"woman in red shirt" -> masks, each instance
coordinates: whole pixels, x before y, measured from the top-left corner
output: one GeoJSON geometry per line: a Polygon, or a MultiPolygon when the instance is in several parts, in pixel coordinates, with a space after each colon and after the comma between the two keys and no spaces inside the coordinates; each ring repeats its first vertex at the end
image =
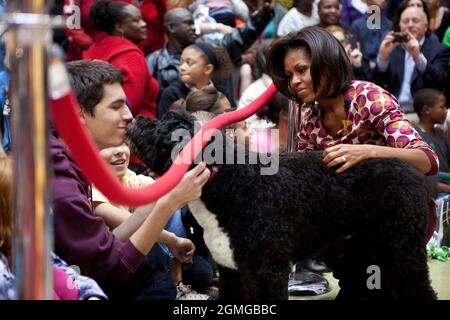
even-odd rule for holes
{"type": "Polygon", "coordinates": [[[143,20],[139,9],[132,5],[120,2],[106,1],[99,1],[94,4],[90,11],[90,20],[95,29],[103,32],[89,49],[83,53],[83,59],[97,59],[109,62],[114,66],[122,71],[124,76],[124,82],[123,87],[133,116],[142,115],[146,116],[152,119],[156,118],[156,100],[159,90],[157,82],[152,76],[149,71],[146,63],[144,54],[137,45],[147,38],[146,28],[146,24],[143,20]]]}

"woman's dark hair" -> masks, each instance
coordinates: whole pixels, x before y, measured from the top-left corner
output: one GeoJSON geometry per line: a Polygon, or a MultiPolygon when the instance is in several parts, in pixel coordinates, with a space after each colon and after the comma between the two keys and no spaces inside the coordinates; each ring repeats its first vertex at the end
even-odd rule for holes
{"type": "Polygon", "coordinates": [[[256,52],[255,60],[255,64],[253,68],[252,69],[252,74],[254,79],[258,79],[264,74],[268,74],[267,65],[267,57],[270,47],[273,42],[273,39],[265,39],[263,40],[262,40],[256,52]]]}
{"type": "Polygon", "coordinates": [[[171,105],[171,109],[184,109],[190,113],[193,113],[199,111],[205,111],[217,114],[224,113],[219,103],[226,96],[221,92],[217,90],[214,86],[210,85],[200,90],[196,90],[191,92],[187,95],[186,99],[180,99],[176,101],[171,105]]]}
{"type": "Polygon", "coordinates": [[[95,29],[99,31],[104,31],[110,34],[113,32],[116,24],[121,22],[125,18],[127,17],[128,13],[126,13],[125,9],[128,5],[127,3],[108,0],[97,0],[93,5],[90,10],[89,15],[90,20],[95,29]]]}
{"type": "Polygon", "coordinates": [[[231,75],[233,66],[230,58],[227,51],[223,48],[214,46],[210,44],[203,42],[198,42],[187,47],[193,49],[200,53],[207,64],[211,64],[214,66],[214,70],[210,78],[218,80],[229,78],[231,75]]]}
{"type": "MultiPolygon", "coordinates": [[[[401,15],[409,6],[409,4],[410,0],[405,0],[401,1],[396,10],[392,20],[393,24],[393,30],[397,32],[401,31],[400,30],[400,19],[401,15]]],[[[428,24],[430,20],[430,18],[429,13],[426,4],[423,0],[421,0],[423,7],[423,9],[427,18],[428,24]]],[[[425,36],[429,36],[431,32],[428,26],[425,36]]]]}
{"type": "Polygon", "coordinates": [[[264,119],[276,124],[279,122],[279,116],[281,111],[285,111],[288,112],[289,104],[289,99],[285,96],[278,92],[271,101],[257,112],[257,118],[264,119]]]}
{"type": "Polygon", "coordinates": [[[420,117],[421,114],[426,105],[430,107],[434,105],[439,97],[444,95],[442,92],[436,89],[430,88],[425,88],[417,91],[415,95],[414,94],[414,99],[413,103],[414,109],[418,116],[420,117]]]}
{"type": "Polygon", "coordinates": [[[291,89],[290,86],[290,79],[285,73],[284,59],[289,50],[305,49],[311,60],[310,73],[312,78],[314,91],[318,90],[320,84],[323,88],[322,95],[328,98],[332,98],[343,92],[350,83],[352,79],[352,66],[344,49],[337,39],[322,28],[314,26],[304,28],[298,32],[289,34],[275,42],[270,49],[268,57],[268,70],[277,89],[289,98],[298,102],[303,103],[291,89]]]}

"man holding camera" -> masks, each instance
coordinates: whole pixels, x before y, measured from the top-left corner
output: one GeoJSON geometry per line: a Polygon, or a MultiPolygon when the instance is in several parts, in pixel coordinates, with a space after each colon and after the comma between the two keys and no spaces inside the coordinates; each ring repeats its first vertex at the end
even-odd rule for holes
{"type": "Polygon", "coordinates": [[[450,55],[450,49],[440,43],[436,36],[432,35],[428,29],[428,20],[423,8],[415,7],[406,7],[401,14],[399,19],[397,28],[400,32],[391,32],[386,35],[380,46],[377,59],[377,83],[381,85],[386,89],[397,97],[402,108],[407,112],[413,112],[413,96],[419,89],[426,88],[433,88],[442,90],[448,86],[450,77],[449,63],[450,55]]]}

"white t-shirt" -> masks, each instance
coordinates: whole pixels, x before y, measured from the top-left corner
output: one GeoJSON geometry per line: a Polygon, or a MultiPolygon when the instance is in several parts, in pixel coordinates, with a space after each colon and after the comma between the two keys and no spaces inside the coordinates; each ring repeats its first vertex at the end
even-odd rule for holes
{"type": "MultiPolygon", "coordinates": [[[[263,74],[262,77],[257,80],[251,84],[246,88],[242,94],[238,106],[238,110],[246,106],[250,103],[257,99],[261,94],[265,92],[268,87],[272,84],[272,79],[267,74],[263,74]]],[[[256,131],[263,130],[267,128],[271,128],[276,125],[263,119],[258,118],[254,113],[253,115],[245,120],[248,133],[251,138],[256,131]]]]}
{"type": "Polygon", "coordinates": [[[282,37],[286,35],[291,32],[295,32],[305,27],[317,25],[320,21],[318,14],[317,4],[313,3],[312,13],[310,17],[304,15],[299,12],[295,7],[289,10],[286,14],[281,20],[278,27],[277,32],[277,36],[282,37]]]}

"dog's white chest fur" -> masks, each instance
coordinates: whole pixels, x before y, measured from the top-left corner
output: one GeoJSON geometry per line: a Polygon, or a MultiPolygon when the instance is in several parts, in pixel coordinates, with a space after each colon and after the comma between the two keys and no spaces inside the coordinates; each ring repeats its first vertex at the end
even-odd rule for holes
{"type": "Polygon", "coordinates": [[[230,240],[227,234],[219,225],[215,215],[207,209],[203,202],[199,199],[189,202],[189,207],[196,220],[202,227],[204,231],[204,240],[214,259],[218,264],[231,269],[237,270],[237,266],[233,258],[233,252],[230,247],[230,240]]]}

